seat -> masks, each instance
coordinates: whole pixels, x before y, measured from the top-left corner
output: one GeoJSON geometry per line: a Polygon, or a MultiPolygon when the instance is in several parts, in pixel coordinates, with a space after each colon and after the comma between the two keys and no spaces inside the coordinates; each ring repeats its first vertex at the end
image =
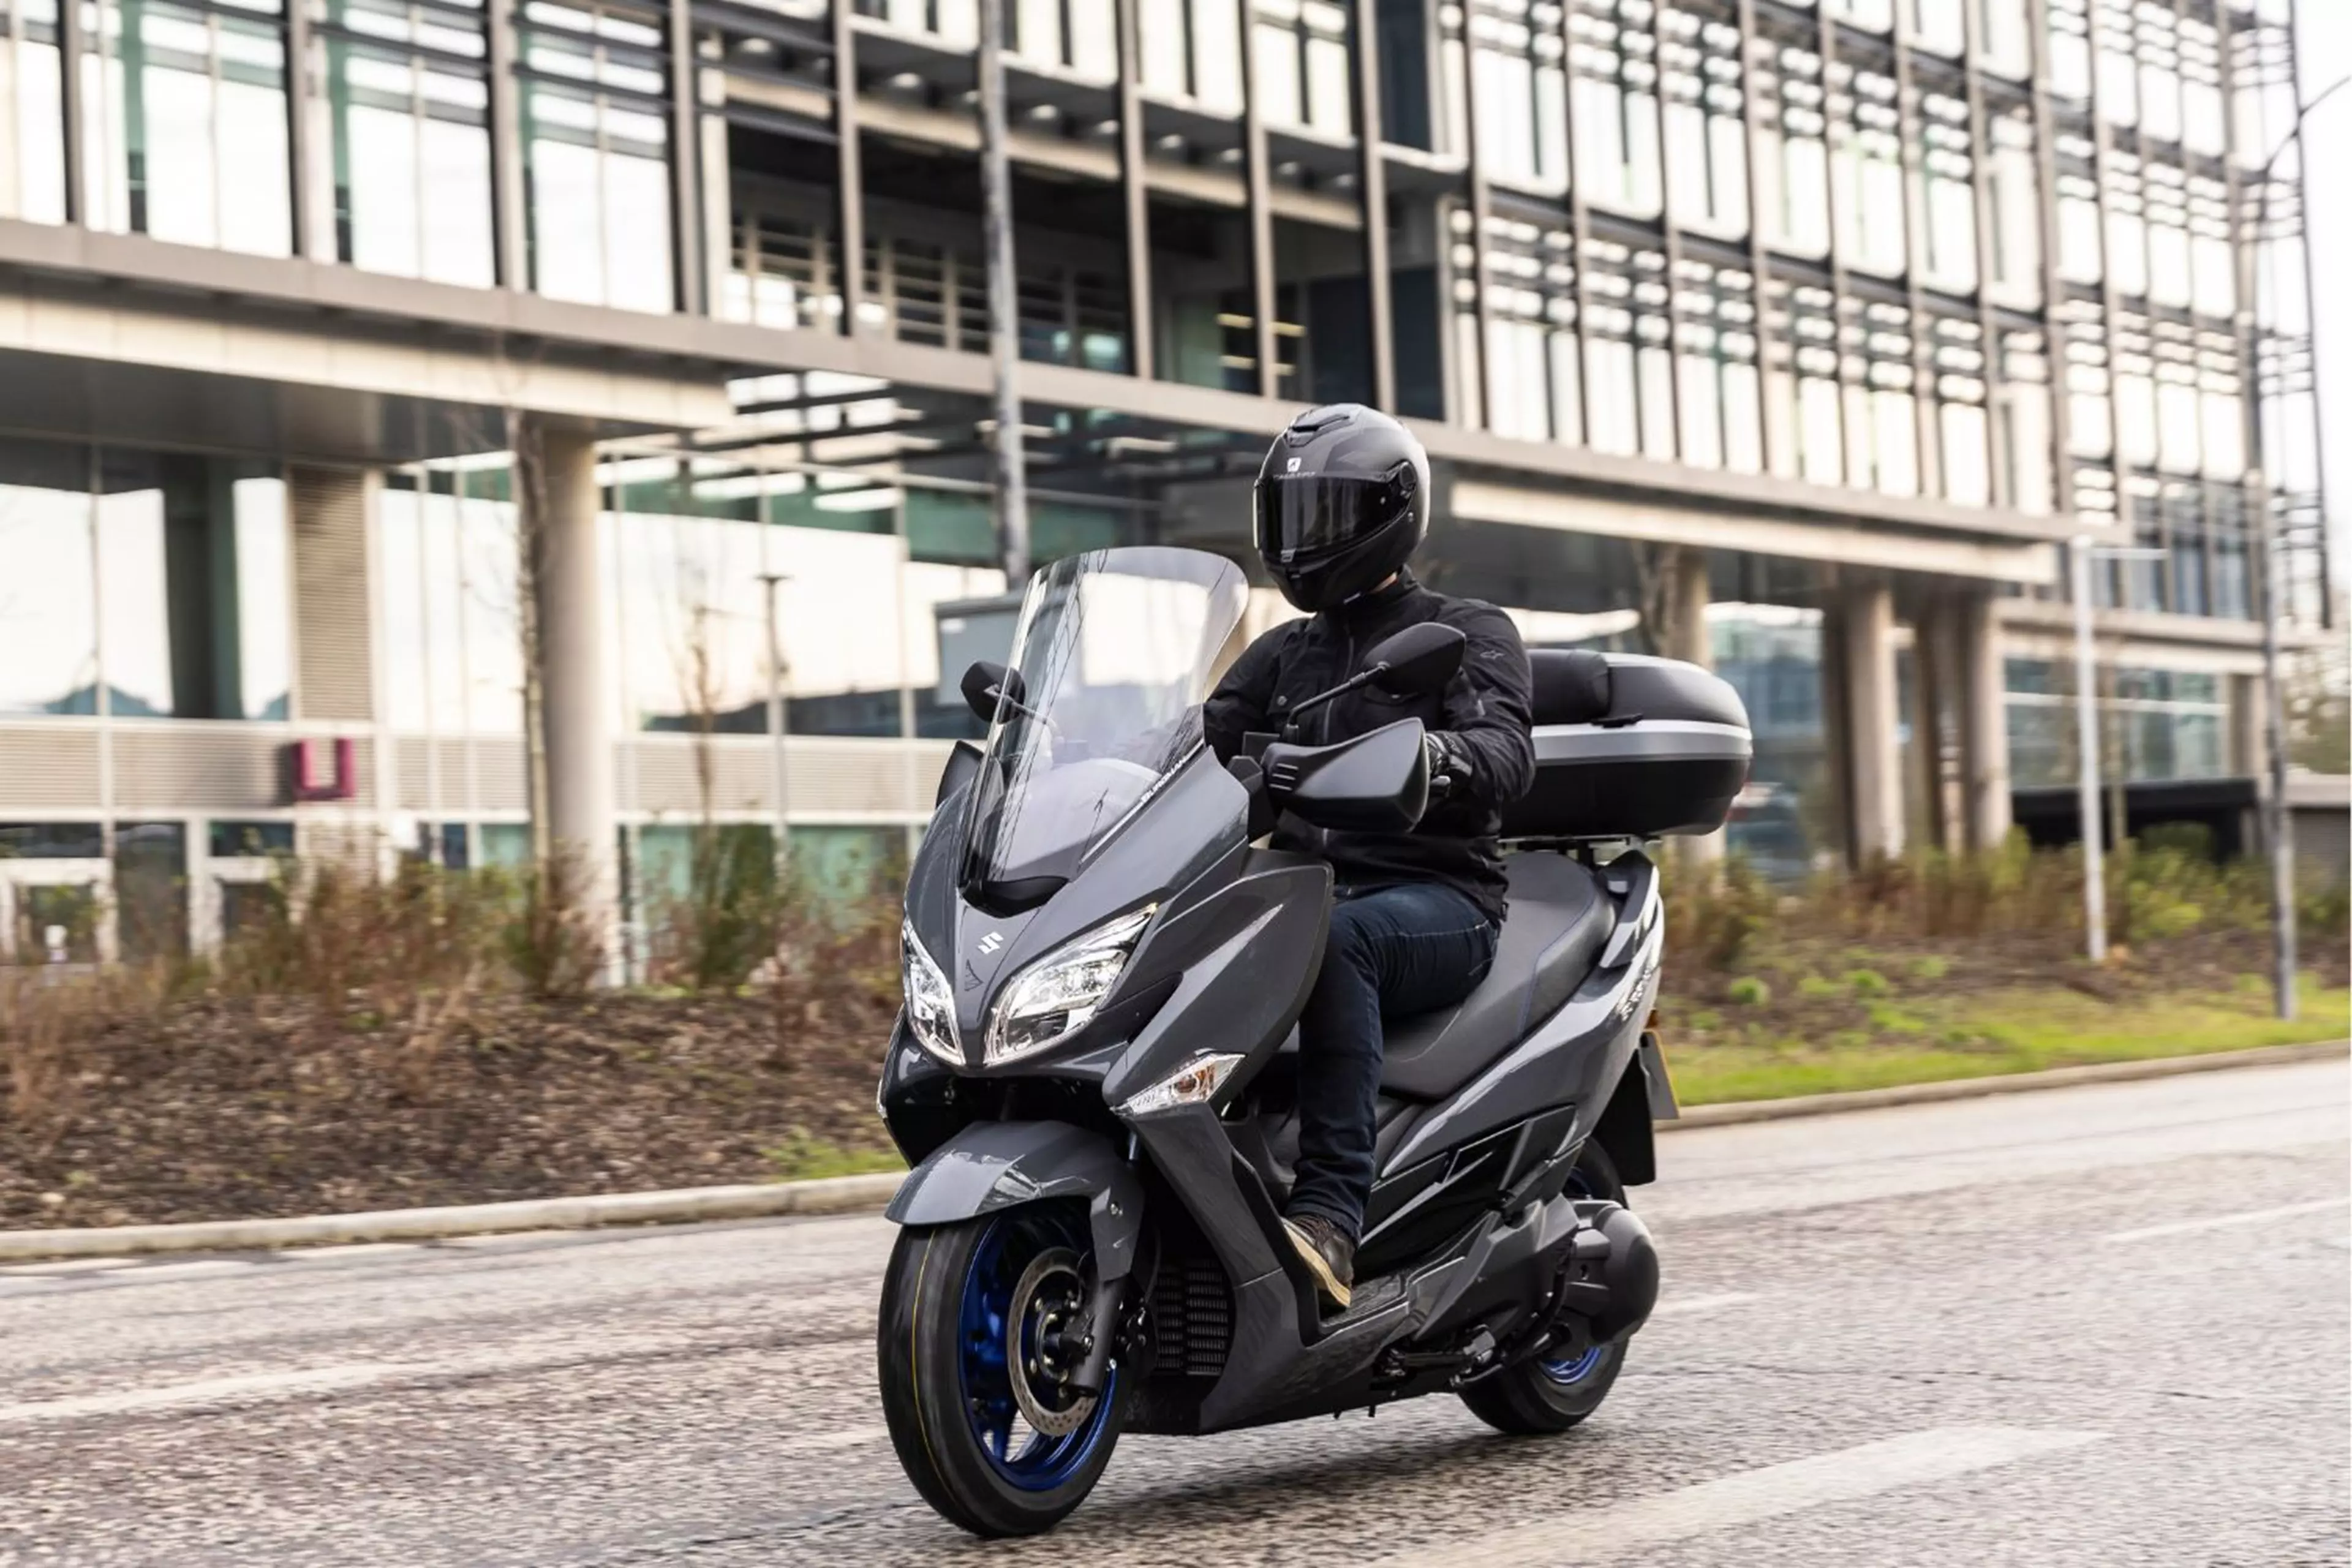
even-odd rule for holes
{"type": "Polygon", "coordinates": [[[1527,851],[1506,857],[1509,908],[1488,975],[1466,999],[1452,1009],[1387,1023],[1381,1089],[1385,1094],[1424,1102],[1445,1097],[1500,1058],[1535,1023],[1558,1009],[1589,974],[1615,923],[1615,908],[1588,868],[1563,854],[1527,851]]]}

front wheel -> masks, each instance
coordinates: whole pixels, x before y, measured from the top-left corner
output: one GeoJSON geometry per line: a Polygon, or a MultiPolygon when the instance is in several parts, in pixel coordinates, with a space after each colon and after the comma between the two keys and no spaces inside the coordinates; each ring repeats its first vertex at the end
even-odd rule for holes
{"type": "Polygon", "coordinates": [[[1119,1430],[1120,1375],[1115,1363],[1099,1395],[1080,1395],[1067,1385],[1092,1279],[1089,1233],[1083,1209],[1044,1207],[1016,1210],[944,1226],[901,1231],[887,1268],[879,1316],[877,1354],[883,1412],[902,1467],[924,1500],[950,1522],[984,1538],[1032,1534],[1050,1528],[1083,1502],[1108,1462],[1119,1430]]]}
{"type": "MultiPolygon", "coordinates": [[[[1591,1415],[1606,1398],[1623,1363],[1629,1336],[1621,1336],[1610,1344],[1591,1346],[1576,1356],[1539,1356],[1504,1369],[1462,1390],[1461,1396],[1471,1412],[1495,1429],[1513,1435],[1546,1435],[1567,1431],[1591,1415]]],[[[1624,1204],[1626,1194],[1611,1159],[1596,1140],[1587,1140],[1566,1188],[1572,1195],[1624,1204]]]]}

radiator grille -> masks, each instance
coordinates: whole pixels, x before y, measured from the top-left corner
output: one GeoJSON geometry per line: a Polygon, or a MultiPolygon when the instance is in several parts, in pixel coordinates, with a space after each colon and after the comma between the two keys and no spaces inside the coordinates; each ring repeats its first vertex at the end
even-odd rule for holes
{"type": "Polygon", "coordinates": [[[1151,1309],[1159,1375],[1213,1378],[1223,1373],[1229,1352],[1232,1331],[1232,1300],[1223,1270],[1213,1258],[1203,1256],[1167,1258],[1152,1286],[1151,1309]]]}

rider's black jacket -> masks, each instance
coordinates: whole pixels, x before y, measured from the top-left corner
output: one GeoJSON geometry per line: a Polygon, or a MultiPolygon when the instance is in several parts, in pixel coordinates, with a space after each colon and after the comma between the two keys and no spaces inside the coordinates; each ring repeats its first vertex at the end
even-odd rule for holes
{"type": "Polygon", "coordinates": [[[1225,760],[1239,752],[1245,732],[1279,731],[1288,709],[1348,679],[1374,644],[1409,626],[1433,619],[1459,628],[1468,639],[1462,668],[1441,696],[1397,699],[1365,687],[1306,716],[1300,739],[1315,745],[1348,739],[1406,717],[1417,717],[1441,742],[1452,784],[1442,797],[1434,795],[1417,829],[1408,834],[1328,833],[1286,816],[1275,835],[1275,847],[1318,855],[1332,864],[1339,885],[1357,890],[1431,881],[1456,888],[1496,922],[1504,916],[1506,887],[1498,842],[1501,808],[1527,793],[1535,773],[1530,726],[1531,674],[1516,625],[1494,605],[1433,593],[1405,574],[1388,586],[1332,609],[1272,628],[1245,649],[1205,704],[1204,725],[1209,744],[1225,760]]]}

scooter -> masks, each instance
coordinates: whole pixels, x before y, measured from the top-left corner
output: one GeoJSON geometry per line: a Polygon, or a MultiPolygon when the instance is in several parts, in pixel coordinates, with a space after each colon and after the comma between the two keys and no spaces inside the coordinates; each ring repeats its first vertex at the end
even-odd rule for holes
{"type": "Polygon", "coordinates": [[[1712,674],[1668,660],[1585,652],[1534,654],[1537,786],[1505,819],[1509,907],[1489,976],[1456,1008],[1389,1024],[1379,1110],[1378,1160],[1349,1308],[1328,1317],[1278,1219],[1297,1154],[1297,1023],[1321,959],[1334,888],[1325,862],[1267,844],[1277,826],[1403,832],[1431,797],[1420,718],[1460,670],[1461,634],[1425,624],[1370,649],[1354,677],[1223,762],[1204,742],[1200,705],[1238,639],[1247,584],[1223,557],[1157,546],[1080,554],[1043,568],[1028,588],[1009,666],[974,665],[961,691],[990,726],[985,744],[956,746],[905,896],[904,1011],[887,1048],[877,1103],[911,1171],[887,1212],[901,1226],[886,1272],[877,1337],[880,1398],[899,1460],[918,1490],[946,1520],[983,1537],[1045,1531],[1088,1495],[1123,1432],[1204,1435],[1451,1391],[1489,1425],[1512,1434],[1564,1432],[1600,1407],[1659,1293],[1658,1256],[1624,1189],[1654,1179],[1653,1121],[1676,1114],[1652,1017],[1663,947],[1663,907],[1649,838],[1720,826],[1746,777],[1752,740],[1738,698],[1712,674]],[[1300,742],[1298,714],[1350,692],[1406,716],[1333,745],[1300,742]]]}

